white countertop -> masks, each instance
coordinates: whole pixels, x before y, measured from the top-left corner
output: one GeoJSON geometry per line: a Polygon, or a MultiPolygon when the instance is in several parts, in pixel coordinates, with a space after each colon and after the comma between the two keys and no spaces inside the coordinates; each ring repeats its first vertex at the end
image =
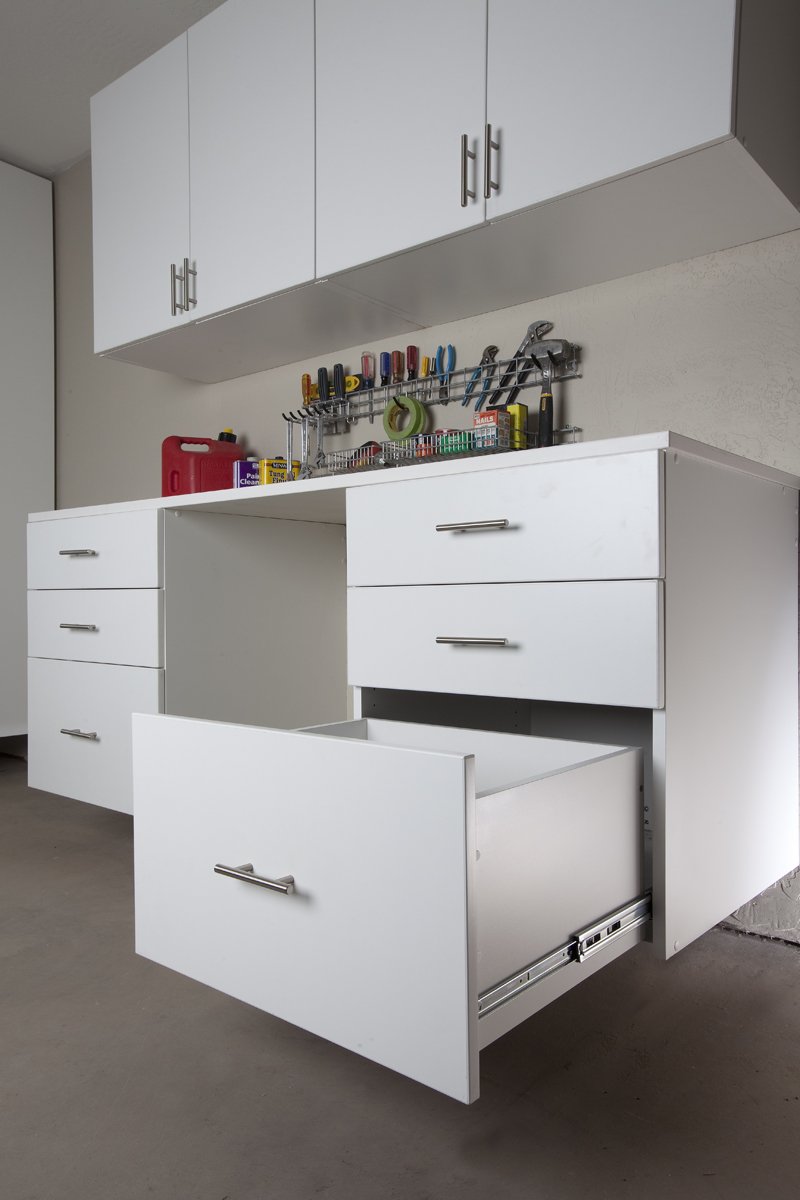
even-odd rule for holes
{"type": "Polygon", "coordinates": [[[458,457],[415,465],[317,477],[308,480],[121,502],[104,505],[54,510],[29,514],[29,522],[162,508],[170,510],[194,508],[199,511],[222,511],[235,515],[267,516],[282,519],[320,521],[337,524],[345,522],[345,495],[348,487],[379,486],[400,481],[504,469],[516,469],[544,463],[665,449],[681,450],[800,490],[800,478],[671,432],[666,431],[619,438],[582,442],[532,450],[458,457]]]}

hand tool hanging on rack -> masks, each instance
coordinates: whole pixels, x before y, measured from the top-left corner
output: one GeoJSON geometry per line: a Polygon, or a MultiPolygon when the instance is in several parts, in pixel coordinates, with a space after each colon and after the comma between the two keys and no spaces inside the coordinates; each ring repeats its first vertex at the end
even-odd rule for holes
{"type": "Polygon", "coordinates": [[[479,365],[472,374],[466,387],[462,401],[462,406],[466,406],[469,402],[472,393],[479,378],[483,377],[481,390],[475,402],[474,408],[476,412],[481,410],[493,376],[497,366],[495,359],[498,352],[498,346],[490,345],[484,349],[479,365]]]}
{"type": "Polygon", "coordinates": [[[386,351],[380,353],[380,380],[381,386],[387,386],[391,380],[391,355],[386,351]]]}
{"type": "Polygon", "coordinates": [[[414,381],[417,379],[418,367],[418,347],[414,346],[408,346],[406,350],[407,381],[414,381]]]}
{"type": "Polygon", "coordinates": [[[348,423],[346,397],[345,374],[343,364],[338,362],[334,364],[333,373],[333,392],[336,403],[337,418],[341,414],[345,423],[345,429],[348,423]]]}
{"type": "Polygon", "coordinates": [[[530,358],[530,347],[554,327],[548,320],[531,323],[527,330],[526,334],[500,380],[487,405],[489,409],[504,408],[516,398],[520,390],[519,386],[507,391],[512,383],[521,383],[536,365],[530,358]]]}
{"type": "Polygon", "coordinates": [[[554,442],[553,431],[553,406],[552,383],[554,371],[554,363],[549,351],[543,360],[540,360],[540,367],[544,376],[540,396],[538,432],[538,447],[545,447],[552,446],[554,442]]]}
{"type": "Polygon", "coordinates": [[[401,350],[393,350],[391,354],[391,375],[393,384],[402,383],[404,370],[403,365],[403,355],[401,350]]]}
{"type": "Polygon", "coordinates": [[[374,402],[372,393],[375,383],[375,357],[373,353],[369,352],[364,352],[361,357],[363,387],[369,391],[369,400],[368,398],[369,410],[368,412],[370,424],[374,422],[374,402]]]}
{"type": "Polygon", "coordinates": [[[304,406],[308,406],[312,398],[312,384],[311,375],[306,373],[301,376],[301,389],[304,406]]]}
{"type": "Polygon", "coordinates": [[[287,480],[293,479],[292,472],[293,450],[293,433],[294,419],[293,415],[282,414],[283,418],[286,422],[286,453],[287,475],[287,480]]]}
{"type": "Polygon", "coordinates": [[[436,374],[439,379],[439,400],[443,403],[449,403],[449,392],[450,376],[455,366],[455,352],[453,344],[447,344],[446,349],[441,345],[437,346],[436,359],[436,374]]]}
{"type": "Polygon", "coordinates": [[[324,430],[326,403],[329,392],[329,377],[327,368],[322,367],[318,369],[318,389],[319,399],[316,406],[317,424],[317,448],[315,462],[316,467],[322,467],[325,461],[324,446],[324,430]]]}

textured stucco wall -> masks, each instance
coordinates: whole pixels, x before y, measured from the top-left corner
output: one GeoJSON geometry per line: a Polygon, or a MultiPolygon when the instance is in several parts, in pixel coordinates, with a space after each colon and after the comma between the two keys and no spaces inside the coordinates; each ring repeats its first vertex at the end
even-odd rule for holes
{"type": "MultiPolygon", "coordinates": [[[[477,362],[486,343],[497,343],[504,357],[512,354],[531,320],[547,318],[555,323],[554,333],[583,347],[583,378],[563,385],[556,395],[557,420],[582,426],[584,440],[670,429],[800,475],[800,231],[719,253],[428,330],[394,342],[415,341],[424,349],[452,340],[461,365],[477,362]]],[[[315,374],[318,362],[302,363],[216,385],[198,385],[134,366],[93,358],[92,349],[91,223],[90,166],[86,159],[56,180],[57,312],[57,495],[60,508],[156,495],[160,493],[160,444],[170,434],[214,436],[223,426],[233,426],[259,453],[281,453],[285,442],[280,410],[300,404],[299,377],[304,369],[315,374]]],[[[734,916],[738,926],[800,941],[800,880],[795,874],[734,916]]],[[[357,370],[362,349],[391,349],[387,343],[346,348],[327,356],[357,370]]],[[[470,416],[458,406],[447,409],[446,425],[466,423],[470,416]]],[[[376,432],[360,425],[354,436],[360,442],[376,432]]]]}

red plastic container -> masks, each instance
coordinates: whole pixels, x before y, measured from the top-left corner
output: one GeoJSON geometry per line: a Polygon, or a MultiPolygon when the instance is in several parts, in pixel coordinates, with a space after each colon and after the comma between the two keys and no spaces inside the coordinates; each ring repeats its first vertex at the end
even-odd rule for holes
{"type": "Polygon", "coordinates": [[[243,448],[234,441],[191,437],[169,436],[162,443],[162,496],[176,495],[229,488],[233,487],[233,463],[246,456],[243,448]]]}

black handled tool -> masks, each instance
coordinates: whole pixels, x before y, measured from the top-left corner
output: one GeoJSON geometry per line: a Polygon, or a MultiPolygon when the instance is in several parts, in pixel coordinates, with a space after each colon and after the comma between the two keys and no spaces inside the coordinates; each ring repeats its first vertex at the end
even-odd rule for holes
{"type": "Polygon", "coordinates": [[[487,405],[488,409],[505,408],[512,403],[520,391],[519,387],[512,388],[506,397],[504,393],[514,379],[521,384],[530,372],[538,364],[530,358],[530,348],[554,327],[551,322],[541,321],[532,323],[528,328],[521,344],[503,374],[496,389],[492,394],[487,405]]]}

